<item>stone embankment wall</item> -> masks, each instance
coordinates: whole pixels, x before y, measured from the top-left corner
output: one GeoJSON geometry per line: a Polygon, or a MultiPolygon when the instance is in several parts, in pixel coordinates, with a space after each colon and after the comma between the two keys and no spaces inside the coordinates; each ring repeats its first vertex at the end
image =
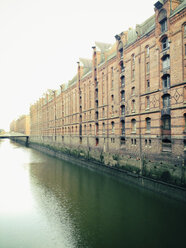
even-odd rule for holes
{"type": "Polygon", "coordinates": [[[125,181],[136,185],[142,187],[155,191],[176,199],[181,200],[186,202],[186,184],[185,180],[186,176],[186,173],[182,164],[174,165],[175,163],[167,164],[167,162],[163,162],[163,157],[158,161],[149,160],[144,157],[143,158],[128,156],[117,153],[108,153],[101,151],[98,149],[80,149],[71,147],[57,146],[53,143],[49,144],[40,143],[30,141],[29,146],[35,149],[53,156],[57,157],[64,160],[70,161],[79,165],[82,166],[114,175],[121,178],[125,181]]]}

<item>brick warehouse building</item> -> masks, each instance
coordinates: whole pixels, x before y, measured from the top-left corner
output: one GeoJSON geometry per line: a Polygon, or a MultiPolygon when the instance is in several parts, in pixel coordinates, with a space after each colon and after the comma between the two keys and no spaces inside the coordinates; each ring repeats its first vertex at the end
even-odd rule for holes
{"type": "Polygon", "coordinates": [[[83,154],[102,161],[107,165],[128,166],[131,171],[131,166],[138,168],[146,175],[157,178],[160,172],[168,171],[176,182],[185,183],[184,150],[186,150],[186,16],[186,1],[176,0],[162,0],[155,3],[155,14],[143,23],[129,30],[115,36],[116,41],[114,45],[96,42],[93,48],[92,60],[82,59],[78,62],[77,73],[72,80],[65,84],[60,86],[60,90],[50,90],[30,108],[31,130],[31,141],[69,149],[79,151],[83,154]]]}

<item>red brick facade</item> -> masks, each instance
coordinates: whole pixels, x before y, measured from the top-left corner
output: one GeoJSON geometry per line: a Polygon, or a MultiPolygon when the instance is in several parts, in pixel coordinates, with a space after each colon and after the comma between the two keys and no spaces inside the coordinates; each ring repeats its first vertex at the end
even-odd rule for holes
{"type": "Polygon", "coordinates": [[[76,147],[89,150],[97,150],[107,153],[111,152],[138,157],[146,157],[158,159],[173,159],[182,163],[184,159],[184,148],[186,151],[186,18],[185,1],[175,1],[166,0],[155,2],[155,15],[150,18],[140,25],[136,25],[136,29],[131,29],[116,36],[116,43],[113,45],[98,43],[93,48],[92,60],[80,59],[75,77],[66,85],[62,85],[60,91],[50,91],[30,108],[31,126],[31,137],[33,141],[56,144],[60,146],[76,147]]]}

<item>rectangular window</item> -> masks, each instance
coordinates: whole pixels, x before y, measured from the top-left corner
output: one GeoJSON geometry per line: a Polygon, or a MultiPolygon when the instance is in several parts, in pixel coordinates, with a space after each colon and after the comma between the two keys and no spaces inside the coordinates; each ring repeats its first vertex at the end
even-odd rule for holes
{"type": "Polygon", "coordinates": [[[146,69],[147,73],[149,73],[150,69],[149,63],[146,64],[146,69]]]}
{"type": "Polygon", "coordinates": [[[149,90],[150,86],[150,80],[147,80],[147,87],[149,90]]]}
{"type": "Polygon", "coordinates": [[[168,55],[164,60],[163,58],[163,69],[165,69],[169,67],[170,67],[170,59],[168,55]]]}
{"type": "Polygon", "coordinates": [[[150,107],[150,99],[148,95],[146,98],[146,108],[149,109],[150,107]]]}
{"type": "Polygon", "coordinates": [[[161,32],[166,32],[167,30],[167,19],[165,19],[160,23],[161,25],[161,32]]]}

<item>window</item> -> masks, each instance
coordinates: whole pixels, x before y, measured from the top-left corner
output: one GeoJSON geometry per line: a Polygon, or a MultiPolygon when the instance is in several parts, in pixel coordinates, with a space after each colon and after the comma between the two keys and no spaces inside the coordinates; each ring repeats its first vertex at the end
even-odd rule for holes
{"type": "Polygon", "coordinates": [[[149,46],[147,46],[146,49],[146,55],[148,58],[149,54],[149,46]]]}
{"type": "Polygon", "coordinates": [[[170,58],[168,54],[166,57],[165,55],[162,59],[163,67],[163,69],[168,69],[166,68],[170,67],[170,58]]]}
{"type": "Polygon", "coordinates": [[[163,108],[167,108],[170,107],[170,95],[167,94],[163,96],[163,108]]]}
{"type": "Polygon", "coordinates": [[[162,78],[163,86],[163,88],[169,88],[170,86],[170,75],[169,74],[165,74],[162,78]]]}
{"type": "Polygon", "coordinates": [[[146,71],[148,74],[150,70],[149,61],[146,65],[146,71]]]}
{"type": "Polygon", "coordinates": [[[132,54],[132,64],[135,64],[135,54],[132,54]]]}
{"type": "Polygon", "coordinates": [[[147,139],[145,139],[145,146],[147,146],[147,139]]]}
{"type": "Polygon", "coordinates": [[[124,87],[125,85],[125,76],[122,76],[121,79],[121,87],[124,87]]]}
{"type": "Polygon", "coordinates": [[[100,139],[96,138],[96,146],[100,145],[99,144],[99,140],[100,139]]]}
{"type": "Polygon", "coordinates": [[[114,106],[113,105],[111,106],[112,110],[112,116],[114,113],[114,106]]]}
{"type": "Polygon", "coordinates": [[[135,100],[132,100],[132,112],[135,112],[135,100]]]}
{"type": "Polygon", "coordinates": [[[99,116],[99,112],[97,110],[96,112],[96,120],[98,120],[99,116]]]}
{"type": "Polygon", "coordinates": [[[104,119],[105,115],[105,109],[103,107],[102,112],[102,116],[104,119]]]}
{"type": "Polygon", "coordinates": [[[132,87],[131,92],[132,95],[135,95],[135,87],[132,87]]]}
{"type": "Polygon", "coordinates": [[[121,121],[121,134],[124,135],[125,133],[125,121],[121,121]]]}
{"type": "Polygon", "coordinates": [[[149,139],[149,146],[151,146],[151,139],[149,139]]]}
{"type": "Polygon", "coordinates": [[[120,64],[121,73],[122,72],[124,72],[124,66],[122,61],[120,64]]]}
{"type": "Polygon", "coordinates": [[[147,80],[147,89],[151,88],[150,87],[150,80],[147,80]]]}
{"type": "Polygon", "coordinates": [[[149,109],[150,107],[150,99],[148,95],[146,98],[146,108],[149,109]]]}
{"type": "Polygon", "coordinates": [[[111,68],[111,76],[112,78],[114,74],[114,70],[112,66],[111,68]]]}
{"type": "Polygon", "coordinates": [[[123,89],[121,92],[121,101],[124,101],[125,99],[125,91],[123,89]]]}
{"type": "Polygon", "coordinates": [[[121,107],[121,115],[125,115],[125,106],[123,104],[121,107]]]}
{"type": "Polygon", "coordinates": [[[114,95],[111,95],[111,101],[114,101],[114,95]]]}
{"type": "Polygon", "coordinates": [[[162,50],[167,49],[169,47],[168,38],[166,37],[164,38],[163,38],[161,42],[162,44],[162,50]]]}
{"type": "Polygon", "coordinates": [[[120,141],[120,145],[125,145],[125,138],[123,137],[121,137],[120,141]]]}
{"type": "Polygon", "coordinates": [[[115,80],[111,79],[111,87],[113,90],[114,86],[114,81],[115,80]]]}
{"type": "Polygon", "coordinates": [[[146,118],[146,131],[150,132],[151,128],[151,119],[150,118],[146,118]]]}
{"type": "Polygon", "coordinates": [[[111,122],[112,129],[112,133],[114,133],[115,129],[115,123],[113,122],[111,122]]]}
{"type": "Polygon", "coordinates": [[[90,129],[89,133],[92,134],[92,125],[90,123],[90,129]]]}
{"type": "Polygon", "coordinates": [[[162,125],[163,130],[171,130],[171,119],[169,115],[165,115],[166,116],[163,116],[162,121],[163,127],[162,125]]]}
{"type": "Polygon", "coordinates": [[[160,22],[161,27],[161,31],[162,33],[167,31],[167,19],[165,19],[160,22]]]}
{"type": "Polygon", "coordinates": [[[132,72],[132,80],[136,79],[135,78],[135,69],[133,69],[132,72]]]}
{"type": "Polygon", "coordinates": [[[132,128],[132,132],[136,132],[136,120],[134,119],[131,120],[132,128]]]}
{"type": "Polygon", "coordinates": [[[103,133],[105,133],[105,123],[102,124],[103,128],[102,131],[103,129],[103,133]]]}
{"type": "Polygon", "coordinates": [[[122,57],[123,59],[123,46],[122,42],[120,42],[118,48],[119,54],[121,59],[122,57]]]}
{"type": "Polygon", "coordinates": [[[86,125],[84,125],[84,133],[86,136],[86,125]]]}
{"type": "Polygon", "coordinates": [[[95,126],[96,135],[98,135],[99,131],[99,124],[97,122],[95,126]]]}

